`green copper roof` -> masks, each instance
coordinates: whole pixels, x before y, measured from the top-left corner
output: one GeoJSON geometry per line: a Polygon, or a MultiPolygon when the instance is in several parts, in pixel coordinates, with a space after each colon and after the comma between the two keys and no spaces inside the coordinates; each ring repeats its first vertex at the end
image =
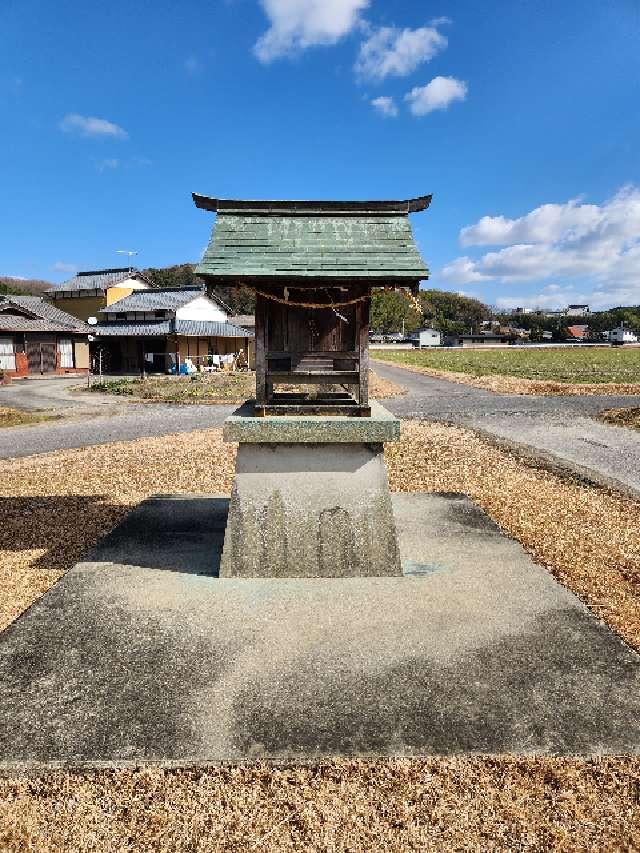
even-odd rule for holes
{"type": "Polygon", "coordinates": [[[198,207],[218,211],[210,242],[196,272],[201,275],[233,279],[287,277],[374,279],[381,283],[391,280],[417,281],[428,277],[428,270],[416,247],[408,218],[409,211],[425,209],[431,197],[401,202],[277,202],[222,201],[194,195],[198,207]]]}

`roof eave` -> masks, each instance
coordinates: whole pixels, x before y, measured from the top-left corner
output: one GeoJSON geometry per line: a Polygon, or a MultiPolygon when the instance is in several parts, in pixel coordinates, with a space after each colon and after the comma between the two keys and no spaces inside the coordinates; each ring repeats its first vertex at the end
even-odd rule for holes
{"type": "Polygon", "coordinates": [[[206,196],[193,192],[192,197],[197,208],[214,212],[234,214],[288,215],[292,216],[317,215],[405,215],[422,211],[428,208],[432,199],[431,194],[403,200],[336,201],[306,200],[255,200],[223,199],[206,196]]]}

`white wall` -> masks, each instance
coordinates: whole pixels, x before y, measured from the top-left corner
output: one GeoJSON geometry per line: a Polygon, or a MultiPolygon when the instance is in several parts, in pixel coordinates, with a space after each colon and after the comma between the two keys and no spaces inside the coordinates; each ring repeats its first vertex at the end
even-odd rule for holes
{"type": "Polygon", "coordinates": [[[195,298],[185,305],[177,309],[176,314],[176,318],[180,320],[194,320],[205,321],[226,322],[228,318],[227,313],[216,303],[205,296],[200,296],[195,298]]]}
{"type": "Polygon", "coordinates": [[[113,287],[123,288],[130,287],[134,290],[147,290],[151,288],[146,283],[135,278],[128,278],[118,283],[113,287]]]}

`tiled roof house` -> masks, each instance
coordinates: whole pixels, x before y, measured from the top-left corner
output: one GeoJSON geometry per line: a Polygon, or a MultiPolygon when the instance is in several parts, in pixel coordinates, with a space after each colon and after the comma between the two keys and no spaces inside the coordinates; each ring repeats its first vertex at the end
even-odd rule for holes
{"type": "Polygon", "coordinates": [[[90,329],[88,325],[39,296],[11,295],[0,299],[0,370],[9,377],[41,376],[48,374],[86,373],[89,367],[89,337],[90,329]]]}
{"type": "Polygon", "coordinates": [[[98,323],[91,328],[105,355],[109,370],[125,372],[143,370],[162,372],[189,358],[196,364],[205,364],[210,356],[235,353],[242,349],[251,357],[253,333],[229,322],[227,312],[221,303],[208,296],[200,285],[178,288],[167,288],[137,291],[102,308],[98,313],[98,323]]]}

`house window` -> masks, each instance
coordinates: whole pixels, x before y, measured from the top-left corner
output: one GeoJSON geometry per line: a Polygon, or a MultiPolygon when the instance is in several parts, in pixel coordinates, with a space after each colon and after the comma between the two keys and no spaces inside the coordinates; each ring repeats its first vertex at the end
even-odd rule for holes
{"type": "Polygon", "coordinates": [[[58,339],[58,349],[60,356],[60,368],[73,368],[73,348],[71,339],[58,339]]]}
{"type": "Polygon", "coordinates": [[[13,339],[10,337],[0,337],[0,369],[5,370],[15,370],[15,357],[13,345],[13,339]]]}

